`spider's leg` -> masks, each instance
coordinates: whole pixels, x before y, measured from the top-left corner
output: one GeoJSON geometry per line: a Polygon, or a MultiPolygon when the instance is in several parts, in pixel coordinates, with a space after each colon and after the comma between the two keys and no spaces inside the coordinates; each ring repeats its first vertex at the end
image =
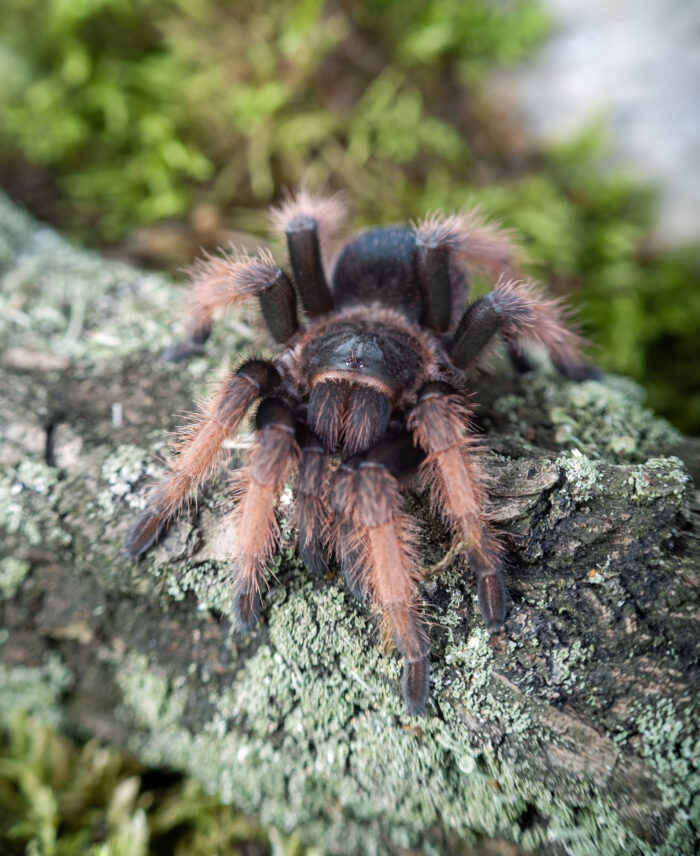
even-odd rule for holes
{"type": "Polygon", "coordinates": [[[351,564],[346,571],[352,578],[351,587],[362,594],[369,593],[375,608],[392,634],[404,659],[403,696],[409,713],[415,716],[423,712],[429,691],[428,641],[416,601],[416,585],[420,576],[415,544],[417,527],[415,520],[401,511],[400,478],[409,471],[416,470],[424,454],[414,446],[411,434],[405,433],[397,437],[381,441],[366,452],[343,463],[336,474],[332,491],[332,504],[341,521],[339,532],[341,558],[351,564]]]}
{"type": "Polygon", "coordinates": [[[477,578],[477,590],[481,611],[490,634],[503,632],[506,613],[506,595],[501,569],[500,548],[483,512],[485,497],[483,488],[484,476],[474,453],[477,448],[476,438],[469,431],[469,411],[462,396],[444,382],[430,382],[420,391],[417,404],[409,415],[409,424],[413,429],[416,442],[429,454],[423,466],[430,486],[432,502],[445,521],[455,532],[458,538],[468,544],[467,555],[477,578]]]}
{"type": "Polygon", "coordinates": [[[457,276],[458,262],[482,268],[495,277],[511,270],[516,251],[508,233],[487,222],[474,210],[451,216],[433,215],[417,223],[413,229],[415,241],[415,270],[423,305],[422,323],[440,332],[448,330],[456,295],[452,292],[458,283],[457,276]]]}
{"type": "Polygon", "coordinates": [[[326,567],[326,559],[330,535],[330,512],[327,502],[326,479],[327,471],[326,453],[320,440],[314,433],[304,426],[300,426],[297,433],[300,450],[300,459],[297,485],[296,524],[299,534],[299,549],[300,555],[306,566],[312,573],[321,574],[326,567]]]}
{"type": "Polygon", "coordinates": [[[246,466],[235,475],[235,486],[238,502],[233,514],[233,520],[236,531],[236,556],[230,575],[234,592],[234,605],[239,629],[247,631],[257,623],[260,603],[259,587],[267,562],[274,551],[279,535],[279,527],[276,516],[278,501],[286,480],[297,461],[299,450],[296,440],[297,423],[293,412],[281,398],[269,397],[261,403],[256,414],[257,436],[246,466]]]}
{"type": "Polygon", "coordinates": [[[296,306],[296,296],[291,282],[286,274],[276,265],[268,252],[261,251],[256,257],[233,253],[208,256],[196,263],[192,270],[193,285],[190,297],[190,320],[189,331],[185,339],[167,349],[163,355],[166,360],[177,362],[203,351],[203,347],[211,332],[213,316],[218,309],[226,309],[257,296],[262,316],[271,335],[278,342],[286,342],[299,328],[296,306]]]}
{"type": "Polygon", "coordinates": [[[521,349],[515,341],[508,341],[505,343],[508,356],[514,369],[520,374],[527,373],[534,370],[535,366],[531,360],[521,349]]]}
{"type": "Polygon", "coordinates": [[[173,518],[186,503],[191,491],[213,471],[219,462],[222,444],[226,438],[235,433],[251,405],[258,397],[266,395],[280,383],[280,375],[272,363],[261,360],[251,360],[246,362],[223,383],[218,393],[206,406],[200,416],[182,431],[175,458],[171,465],[170,475],[153,489],[149,497],[148,506],[138,519],[127,537],[126,550],[131,557],[137,558],[147,551],[158,539],[173,518]]]}
{"type": "Polygon", "coordinates": [[[497,332],[502,333],[515,353],[519,355],[522,343],[528,340],[540,343],[547,349],[555,367],[564,377],[578,381],[598,377],[599,371],[586,362],[581,350],[583,339],[568,325],[560,300],[542,295],[532,284],[501,278],[491,292],[466,308],[448,348],[454,364],[463,369],[475,360],[497,332]]]}
{"type": "Polygon", "coordinates": [[[304,307],[309,316],[313,317],[330,312],[333,308],[333,301],[324,270],[321,243],[335,232],[344,218],[344,207],[337,197],[326,197],[301,190],[295,197],[289,197],[281,207],[273,210],[272,217],[275,228],[285,234],[293,276],[304,307]]]}

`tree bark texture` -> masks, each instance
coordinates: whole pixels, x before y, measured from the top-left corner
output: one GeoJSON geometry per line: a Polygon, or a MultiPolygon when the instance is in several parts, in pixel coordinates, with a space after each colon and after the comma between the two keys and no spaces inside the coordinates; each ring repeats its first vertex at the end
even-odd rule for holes
{"type": "Polygon", "coordinates": [[[205,486],[198,503],[139,564],[127,560],[121,548],[176,424],[260,338],[240,315],[219,324],[207,356],[180,367],[159,361],[158,353],[176,337],[183,290],[164,279],[74,248],[0,197],[0,433],[0,504],[1,716],[21,707],[74,731],[132,748],[144,760],[190,772],[221,797],[330,853],[456,852],[495,839],[502,853],[529,851],[551,854],[689,854],[695,852],[698,808],[697,637],[697,521],[689,469],[697,464],[697,448],[643,408],[635,384],[615,377],[576,385],[561,380],[545,367],[519,379],[495,357],[474,384],[485,441],[491,506],[507,548],[507,587],[511,601],[504,649],[491,647],[476,605],[474,580],[461,557],[450,554],[450,537],[417,493],[407,493],[406,506],[423,520],[422,561],[431,571],[421,589],[430,623],[432,686],[426,716],[410,718],[400,696],[400,660],[382,647],[367,609],[351,598],[333,564],[324,579],[311,578],[298,560],[287,515],[294,485],[285,490],[280,505],[284,541],[271,569],[260,627],[245,639],[233,632],[226,574],[233,550],[227,470],[240,465],[250,438],[245,432],[232,442],[225,471],[205,486]]]}

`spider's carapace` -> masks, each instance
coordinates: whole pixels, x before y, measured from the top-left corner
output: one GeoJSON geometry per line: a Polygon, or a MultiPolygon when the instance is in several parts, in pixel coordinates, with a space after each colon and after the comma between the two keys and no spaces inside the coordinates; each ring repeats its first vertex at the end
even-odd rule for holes
{"type": "Polygon", "coordinates": [[[263,250],[255,257],[233,253],[208,257],[195,267],[189,335],[167,353],[175,361],[203,349],[216,311],[255,297],[278,352],[271,360],[249,359],[231,374],[197,419],[183,429],[167,478],[152,490],[147,507],[128,536],[127,551],[136,558],[150,548],[185,505],[192,491],[219,465],[224,441],[237,431],[250,407],[258,400],[255,441],[246,464],[236,475],[235,498],[236,555],[232,556],[230,575],[239,627],[249,631],[258,621],[261,582],[279,536],[275,507],[285,483],[296,470],[295,511],[301,557],[315,573],[335,554],[354,596],[367,601],[391,633],[404,660],[403,695],[410,714],[424,711],[429,691],[428,639],[417,594],[419,525],[402,508],[401,488],[417,479],[428,487],[433,505],[464,548],[464,558],[476,576],[480,608],[490,634],[504,633],[507,599],[503,581],[500,545],[484,510],[485,494],[479,442],[471,427],[465,376],[497,333],[504,337],[516,368],[530,368],[520,346],[529,339],[544,345],[559,372],[576,381],[596,373],[582,357],[579,338],[566,323],[560,303],[514,277],[515,250],[508,234],[484,222],[476,212],[431,217],[413,226],[370,229],[346,242],[328,283],[321,246],[340,228],[343,212],[339,200],[302,192],[273,212],[273,220],[288,242],[291,278],[263,250]],[[469,268],[483,268],[494,280],[494,289],[484,297],[468,303],[469,268]],[[301,321],[296,307],[299,299],[307,318],[301,321]]]}

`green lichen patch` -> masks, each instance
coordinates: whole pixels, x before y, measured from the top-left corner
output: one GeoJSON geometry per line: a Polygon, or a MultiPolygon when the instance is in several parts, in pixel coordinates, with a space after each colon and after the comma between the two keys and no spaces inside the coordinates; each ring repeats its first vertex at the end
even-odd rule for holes
{"type": "MultiPolygon", "coordinates": [[[[93,365],[101,360],[110,360],[142,350],[157,355],[182,334],[186,305],[185,292],[162,275],[140,271],[124,263],[111,261],[77,248],[48,228],[39,228],[0,193],[0,282],[0,348],[15,354],[50,355],[51,359],[93,365]]],[[[241,321],[215,330],[209,351],[222,357],[253,343],[254,337],[249,327],[241,321]]],[[[196,360],[181,372],[196,381],[208,368],[204,361],[196,360]]]]}
{"type": "Polygon", "coordinates": [[[162,476],[163,469],[154,458],[153,452],[131,444],[125,444],[118,447],[105,458],[101,467],[101,477],[107,487],[97,495],[97,502],[105,514],[114,514],[117,508],[121,514],[124,507],[124,500],[133,510],[142,510],[145,505],[146,496],[137,494],[134,490],[135,485],[144,478],[155,479],[162,476]]]}
{"type": "Polygon", "coordinates": [[[28,561],[21,560],[14,557],[7,557],[0,560],[0,598],[12,598],[16,593],[29,572],[31,565],[28,561]]]}
{"type": "Polygon", "coordinates": [[[561,740],[544,726],[529,703],[517,701],[501,682],[493,680],[494,657],[481,630],[445,652],[445,666],[436,665],[436,682],[443,685],[439,710],[432,703],[425,719],[407,718],[392,683],[398,678],[397,660],[380,657],[365,635],[356,633],[362,621],[342,608],[344,595],[336,589],[317,590],[302,586],[268,616],[270,642],[259,647],[227,690],[211,692],[212,716],[193,734],[180,720],[187,683],[167,679],[162,669],[143,656],[127,657],[116,676],[131,716],[149,733],[147,739],[135,736],[132,743],[153,762],[185,767],[214,791],[286,829],[301,828],[303,839],[323,841],[326,853],[375,852],[378,841],[398,848],[417,844],[437,824],[466,841],[501,835],[533,849],[554,842],[570,847],[574,853],[649,854],[649,850],[606,801],[580,786],[580,804],[573,807],[536,774],[524,781],[522,766],[497,746],[482,738],[490,733],[507,734],[510,747],[517,739],[561,740]],[[534,826],[521,821],[535,804],[542,820],[534,826]]]}
{"type": "Polygon", "coordinates": [[[0,518],[7,536],[21,551],[49,544],[59,548],[69,546],[72,536],[63,526],[57,510],[59,497],[57,489],[58,473],[55,469],[40,462],[25,458],[17,467],[11,467],[0,474],[0,518]]]}
{"type": "Polygon", "coordinates": [[[667,698],[661,698],[636,706],[631,718],[641,741],[641,753],[659,773],[661,791],[665,805],[680,809],[686,814],[694,813],[694,823],[698,822],[698,795],[700,791],[700,740],[696,727],[696,713],[688,704],[681,710],[676,710],[672,700],[667,698]]]}
{"type": "Polygon", "coordinates": [[[29,713],[44,723],[56,728],[63,721],[63,714],[60,704],[61,697],[74,679],[71,671],[58,655],[50,654],[43,666],[29,667],[11,667],[0,663],[0,724],[7,728],[17,711],[29,713]]]}
{"type": "Polygon", "coordinates": [[[588,457],[616,462],[641,461],[678,443],[681,437],[672,426],[642,406],[644,394],[638,385],[630,379],[609,375],[600,381],[588,381],[578,384],[566,382],[552,374],[540,372],[523,379],[521,392],[501,397],[494,405],[495,412],[508,419],[509,423],[537,424],[548,428],[547,432],[540,431],[537,438],[541,444],[553,449],[576,449],[588,457]]]}

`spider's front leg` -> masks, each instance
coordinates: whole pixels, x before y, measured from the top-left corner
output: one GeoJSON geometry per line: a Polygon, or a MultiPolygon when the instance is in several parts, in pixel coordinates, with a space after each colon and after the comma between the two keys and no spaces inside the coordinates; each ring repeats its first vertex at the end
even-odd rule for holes
{"type": "Polygon", "coordinates": [[[506,613],[506,596],[501,567],[500,548],[484,512],[484,474],[474,454],[478,449],[476,438],[468,430],[470,414],[463,398],[449,384],[437,381],[426,384],[420,391],[417,404],[409,415],[409,426],[413,428],[415,440],[428,454],[423,468],[430,486],[432,503],[445,521],[467,545],[466,551],[471,566],[477,578],[477,589],[480,608],[490,634],[503,632],[506,613]]]}
{"type": "Polygon", "coordinates": [[[404,659],[403,695],[409,713],[415,716],[423,712],[429,691],[428,641],[416,600],[416,585],[419,579],[419,567],[416,548],[417,525],[415,520],[401,511],[400,478],[414,472],[423,458],[422,452],[416,448],[409,433],[404,433],[398,437],[381,441],[366,452],[343,463],[336,474],[332,490],[332,505],[339,518],[338,545],[346,576],[352,578],[351,586],[357,593],[370,595],[374,607],[390,631],[404,659]]]}
{"type": "Polygon", "coordinates": [[[126,551],[133,559],[143,555],[157,540],[185,504],[192,490],[206,478],[218,465],[224,440],[235,433],[249,408],[257,398],[266,395],[280,383],[280,375],[273,363],[261,360],[251,360],[246,362],[223,383],[218,393],[199,417],[182,431],[175,458],[171,465],[170,475],[151,491],[146,509],[140,516],[127,537],[126,551]]]}
{"type": "Polygon", "coordinates": [[[261,402],[256,415],[257,436],[246,466],[235,475],[235,490],[238,501],[233,517],[236,534],[236,556],[230,575],[234,593],[234,606],[239,630],[248,631],[257,623],[260,605],[260,581],[264,574],[267,562],[274,551],[279,535],[276,511],[280,494],[288,477],[298,458],[299,448],[296,440],[297,424],[293,411],[281,398],[271,397],[261,402]]]}

